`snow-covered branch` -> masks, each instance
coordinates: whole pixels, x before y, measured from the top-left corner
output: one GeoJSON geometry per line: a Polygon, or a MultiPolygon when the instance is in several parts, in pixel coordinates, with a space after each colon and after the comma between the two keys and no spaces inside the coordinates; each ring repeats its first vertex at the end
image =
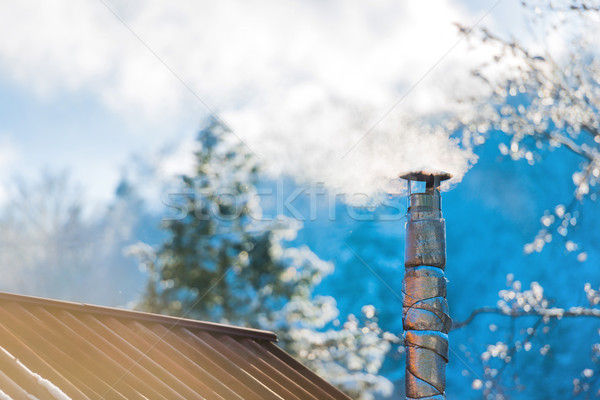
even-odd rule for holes
{"type": "Polygon", "coordinates": [[[456,330],[464,327],[468,325],[480,314],[494,314],[512,317],[529,317],[533,316],[544,317],[549,319],[553,318],[560,319],[568,317],[593,317],[600,318],[600,309],[580,307],[572,307],[567,310],[560,308],[554,308],[540,309],[528,311],[518,310],[508,310],[497,307],[482,307],[474,310],[471,313],[466,319],[462,321],[454,322],[452,326],[452,330],[456,330]]]}

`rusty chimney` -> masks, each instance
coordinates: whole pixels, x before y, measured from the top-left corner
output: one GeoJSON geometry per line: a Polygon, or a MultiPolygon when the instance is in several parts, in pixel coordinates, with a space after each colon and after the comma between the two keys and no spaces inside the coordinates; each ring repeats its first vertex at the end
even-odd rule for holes
{"type": "Polygon", "coordinates": [[[404,340],[406,352],[406,398],[410,400],[416,399],[445,400],[445,369],[448,362],[448,335],[451,325],[446,297],[446,280],[444,274],[446,259],[445,223],[441,210],[440,182],[451,178],[450,174],[441,172],[415,171],[399,176],[408,181],[408,205],[406,229],[405,264],[405,272],[403,286],[403,318],[404,340]],[[412,193],[412,181],[425,182],[425,191],[412,193]]]}

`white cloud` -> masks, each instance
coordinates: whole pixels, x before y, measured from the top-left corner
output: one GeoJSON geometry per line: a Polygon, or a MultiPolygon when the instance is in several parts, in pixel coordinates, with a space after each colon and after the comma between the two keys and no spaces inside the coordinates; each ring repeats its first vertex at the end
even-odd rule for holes
{"type": "Polygon", "coordinates": [[[176,77],[143,46],[100,1],[66,0],[44,1],[25,0],[0,6],[0,35],[11,40],[0,41],[0,66],[25,87],[50,97],[54,91],[74,90],[93,93],[115,112],[135,115],[143,125],[203,115],[206,111],[178,79],[184,81],[200,98],[216,110],[274,173],[285,172],[329,182],[338,189],[368,192],[381,188],[378,180],[424,164],[455,173],[460,178],[468,168],[471,155],[461,150],[442,133],[426,134],[405,117],[448,110],[451,97],[470,89],[464,80],[473,57],[461,42],[345,159],[341,157],[460,39],[452,22],[470,23],[476,20],[451,0],[420,2],[334,0],[326,2],[291,0],[264,0],[249,2],[240,0],[206,1],[107,1],[133,31],[176,73],[176,77]]]}

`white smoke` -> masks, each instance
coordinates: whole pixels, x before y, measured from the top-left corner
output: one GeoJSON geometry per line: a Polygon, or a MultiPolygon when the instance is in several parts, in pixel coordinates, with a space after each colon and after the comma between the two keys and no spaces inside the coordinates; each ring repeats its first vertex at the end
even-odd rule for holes
{"type": "Polygon", "coordinates": [[[325,182],[336,191],[371,194],[377,191],[398,189],[384,186],[399,173],[422,167],[448,171],[459,181],[474,160],[474,155],[449,138],[445,131],[421,126],[418,116],[449,112],[452,98],[474,90],[465,79],[474,60],[465,47],[453,23],[473,24],[479,16],[470,15],[452,0],[421,2],[339,0],[325,1],[275,0],[169,1],[101,1],[65,0],[43,1],[24,0],[0,5],[0,35],[11,40],[0,40],[0,68],[33,91],[51,99],[54,94],[69,91],[93,93],[110,109],[130,116],[138,124],[182,127],[181,120],[196,125],[207,112],[202,102],[211,107],[274,174],[286,173],[311,181],[325,182]]]}

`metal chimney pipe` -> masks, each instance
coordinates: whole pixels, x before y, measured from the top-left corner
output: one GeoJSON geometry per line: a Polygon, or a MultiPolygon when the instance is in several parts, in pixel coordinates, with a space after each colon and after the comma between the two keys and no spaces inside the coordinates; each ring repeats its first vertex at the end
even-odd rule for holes
{"type": "Polygon", "coordinates": [[[440,182],[451,177],[449,173],[416,171],[399,176],[408,181],[409,194],[406,229],[405,270],[403,286],[403,318],[404,340],[406,352],[406,372],[405,376],[406,400],[445,400],[445,369],[448,362],[448,335],[452,322],[450,318],[446,298],[446,280],[444,274],[446,259],[445,223],[441,210],[440,182]],[[426,182],[425,193],[411,193],[411,181],[426,182]]]}

